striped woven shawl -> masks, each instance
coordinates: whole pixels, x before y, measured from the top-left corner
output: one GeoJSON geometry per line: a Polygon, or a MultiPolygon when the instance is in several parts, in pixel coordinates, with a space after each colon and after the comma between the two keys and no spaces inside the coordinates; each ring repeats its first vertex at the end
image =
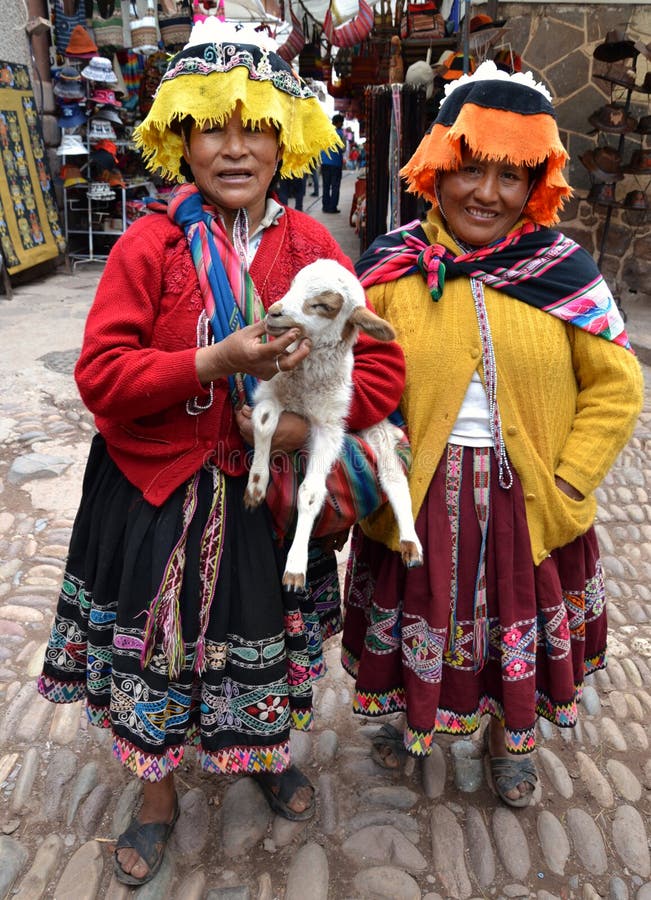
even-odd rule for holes
{"type": "Polygon", "coordinates": [[[456,255],[441,244],[431,244],[419,222],[414,221],[376,239],[356,264],[356,273],[365,287],[387,282],[420,271],[426,281],[433,299],[437,302],[443,293],[446,278],[469,277],[559,318],[590,333],[611,341],[633,352],[617,304],[591,256],[577,243],[556,230],[526,222],[495,243],[456,255]]]}

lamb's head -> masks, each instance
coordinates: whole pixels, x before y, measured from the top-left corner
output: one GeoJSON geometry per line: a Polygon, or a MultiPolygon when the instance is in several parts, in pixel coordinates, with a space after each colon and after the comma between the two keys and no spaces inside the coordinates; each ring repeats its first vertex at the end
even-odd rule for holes
{"type": "Polygon", "coordinates": [[[355,343],[359,328],[378,340],[388,341],[394,339],[395,333],[389,324],[366,307],[364,291],[356,276],[334,260],[320,259],[298,271],[286,295],[269,307],[265,321],[266,331],[271,336],[278,336],[291,327],[298,327],[302,335],[310,338],[313,345],[332,344],[341,341],[355,343]]]}

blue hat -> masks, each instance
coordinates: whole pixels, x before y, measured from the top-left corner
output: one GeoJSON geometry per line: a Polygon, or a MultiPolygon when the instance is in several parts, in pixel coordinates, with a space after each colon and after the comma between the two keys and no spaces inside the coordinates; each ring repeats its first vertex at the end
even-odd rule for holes
{"type": "Polygon", "coordinates": [[[68,104],[62,104],[59,108],[60,115],[57,119],[57,123],[60,128],[67,129],[75,128],[86,123],[86,116],[79,104],[73,103],[68,104]]]}

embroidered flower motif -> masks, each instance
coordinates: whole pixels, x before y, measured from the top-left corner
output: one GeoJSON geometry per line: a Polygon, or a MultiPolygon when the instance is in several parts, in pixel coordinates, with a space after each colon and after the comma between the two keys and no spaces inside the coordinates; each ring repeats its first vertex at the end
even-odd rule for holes
{"type": "Polygon", "coordinates": [[[276,695],[275,699],[267,698],[256,703],[256,711],[258,719],[262,721],[266,721],[273,723],[279,716],[283,714],[284,706],[282,699],[276,695]]]}
{"type": "Polygon", "coordinates": [[[522,634],[520,630],[514,627],[507,631],[504,635],[503,639],[506,644],[510,647],[514,647],[518,645],[522,637],[522,634]]]}
{"type": "Polygon", "coordinates": [[[568,640],[570,637],[570,631],[569,624],[567,618],[564,618],[559,624],[557,633],[559,638],[563,640],[568,640]]]}
{"type": "Polygon", "coordinates": [[[506,673],[512,678],[517,678],[525,674],[528,669],[528,667],[525,661],[521,659],[515,659],[506,666],[506,673]]]}
{"type": "Polygon", "coordinates": [[[463,655],[461,651],[457,650],[453,651],[447,650],[444,654],[444,659],[447,664],[453,666],[459,667],[463,665],[463,655]]]}

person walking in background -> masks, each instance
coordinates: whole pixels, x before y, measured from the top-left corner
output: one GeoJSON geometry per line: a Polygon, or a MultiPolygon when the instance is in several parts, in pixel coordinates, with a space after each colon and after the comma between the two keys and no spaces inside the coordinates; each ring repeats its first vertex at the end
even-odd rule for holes
{"type": "Polygon", "coordinates": [[[312,184],[312,188],[311,197],[319,197],[319,186],[320,170],[320,166],[317,164],[312,170],[309,177],[311,178],[312,184]]]}
{"type": "Polygon", "coordinates": [[[631,435],[643,402],[643,378],[615,301],[590,254],[553,226],[571,189],[562,175],[568,157],[559,135],[549,91],[529,73],[506,74],[487,62],[449,86],[436,120],[401,173],[412,191],[433,205],[425,220],[399,228],[373,242],[355,267],[376,311],[393,325],[407,361],[407,381],[401,404],[413,453],[410,487],[418,535],[426,551],[424,567],[406,570],[401,560],[397,531],[390,510],[383,509],[354,529],[347,573],[342,663],[356,679],[354,709],[364,715],[406,712],[403,732],[386,723],[373,740],[374,759],[386,768],[398,768],[407,752],[420,757],[430,754],[436,733],[471,735],[489,715],[485,736],[494,788],[504,804],[527,806],[538,781],[533,755],[538,715],[561,727],[575,726],[584,678],[605,665],[607,633],[604,575],[594,526],[597,489],[631,435]]]}
{"type": "MultiPolygon", "coordinates": [[[[118,882],[136,886],[149,882],[159,869],[179,812],[176,771],[186,763],[186,747],[196,748],[203,772],[254,776],[273,810],[291,820],[311,818],[316,808],[314,787],[291,761],[290,727],[309,729],[312,719],[313,647],[320,642],[324,597],[315,598],[282,590],[285,553],[275,534],[269,508],[245,509],[247,452],[254,439],[247,399],[256,379],[268,380],[302,361],[311,350],[295,328],[271,341],[265,341],[264,312],[284,295],[297,271],[319,258],[336,260],[353,272],[353,266],[324,226],[307,215],[277,203],[271,192],[278,171],[292,178],[310,170],[323,147],[336,148],[340,139],[314,96],[262,34],[210,19],[195,25],[189,43],[170,61],[148,115],[134,132],[147,165],[177,184],[167,202],[155,201],[113,246],[88,316],[75,376],[80,393],[96,423],[59,599],[38,690],[57,704],[85,700],[89,722],[110,731],[114,755],[142,784],[142,804],[117,842],[113,867],[118,882]]],[[[403,385],[404,363],[400,347],[363,337],[355,344],[354,390],[348,423],[353,430],[371,426],[396,408],[403,385]]],[[[291,452],[305,445],[308,426],[303,418],[286,412],[274,433],[274,450],[291,452]]]]}
{"type": "Polygon", "coordinates": [[[279,199],[285,206],[289,205],[290,198],[294,199],[295,209],[302,211],[307,175],[303,175],[299,177],[285,178],[279,179],[278,183],[277,194],[279,199]]]}
{"type": "Polygon", "coordinates": [[[345,118],[340,114],[336,114],[332,117],[332,121],[342,145],[335,149],[323,150],[321,154],[321,167],[323,188],[322,193],[322,212],[327,213],[340,213],[338,207],[343,166],[344,154],[346,143],[342,127],[345,118]]]}

